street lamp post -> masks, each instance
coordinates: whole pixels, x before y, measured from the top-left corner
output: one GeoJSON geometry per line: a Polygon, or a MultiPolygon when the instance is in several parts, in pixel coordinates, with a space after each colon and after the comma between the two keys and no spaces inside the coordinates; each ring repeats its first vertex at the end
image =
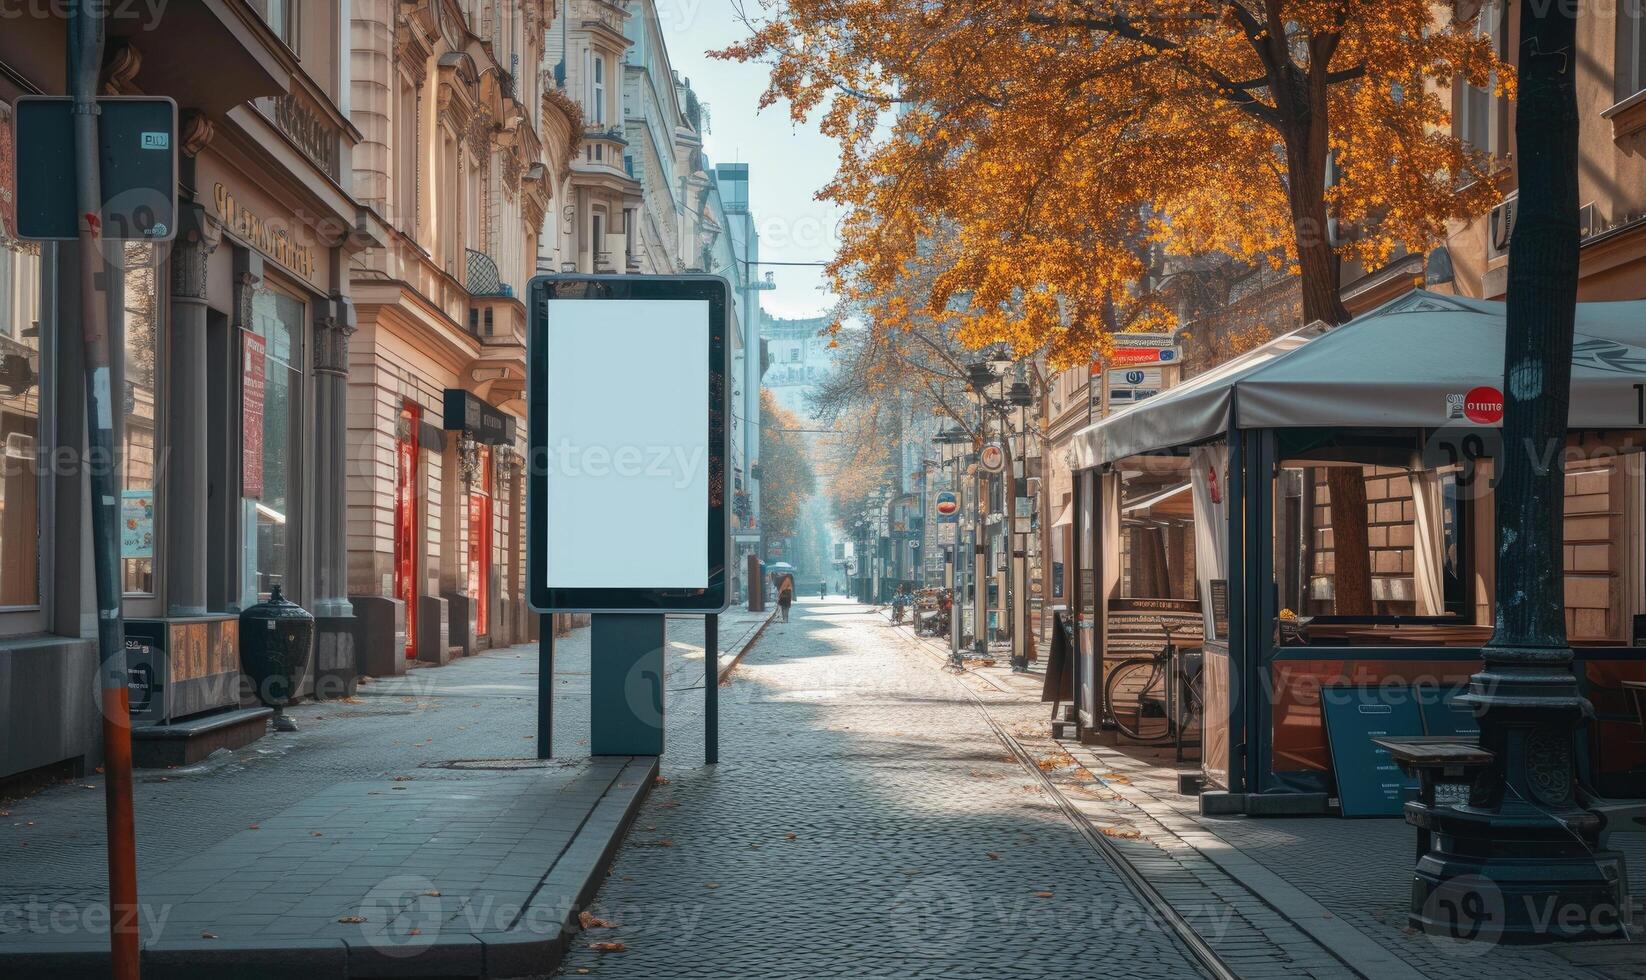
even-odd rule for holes
{"type": "MultiPolygon", "coordinates": [[[[959,526],[959,510],[957,509],[953,521],[942,524],[952,523],[955,531],[952,541],[945,548],[945,585],[950,597],[950,661],[953,666],[962,666],[961,646],[963,602],[961,566],[957,560],[960,543],[959,526]]],[[[963,429],[948,427],[937,433],[934,441],[939,445],[944,462],[953,462],[955,466],[949,485],[957,494],[957,508],[959,504],[961,446],[970,443],[970,437],[963,429]]]]}
{"type": "MultiPolygon", "coordinates": [[[[999,478],[1002,491],[1002,538],[1006,553],[1005,569],[1004,626],[1011,643],[1011,666],[1015,672],[1027,671],[1029,639],[1027,594],[1028,578],[1026,543],[1016,528],[1016,499],[1026,493],[1026,472],[1022,472],[1027,454],[1028,425],[1018,425],[1016,434],[1024,440],[1023,452],[1013,453],[1010,408],[1024,409],[1034,401],[1032,389],[1025,379],[1022,364],[1006,356],[1003,349],[996,348],[983,359],[966,365],[969,396],[979,410],[980,436],[986,433],[991,413],[997,416],[1000,444],[1007,455],[1006,466],[999,478]],[[991,394],[996,385],[1003,386],[1006,373],[1016,367],[1016,380],[997,398],[991,394]]],[[[986,621],[986,567],[978,567],[980,621],[986,621]]],[[[980,469],[978,513],[981,522],[987,502],[983,489],[985,477],[980,469]]],[[[981,628],[977,645],[979,654],[988,652],[981,628]]],[[[983,549],[980,542],[978,559],[981,564],[983,549]]]]}

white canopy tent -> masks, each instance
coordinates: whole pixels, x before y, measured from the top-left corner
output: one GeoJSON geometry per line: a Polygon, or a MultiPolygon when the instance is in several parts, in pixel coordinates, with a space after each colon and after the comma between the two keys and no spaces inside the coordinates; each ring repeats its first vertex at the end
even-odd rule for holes
{"type": "MultiPolygon", "coordinates": [[[[1089,426],[1074,437],[1077,466],[1089,468],[1136,454],[1196,445],[1224,437],[1231,428],[1333,427],[1426,429],[1464,423],[1454,415],[1457,402],[1475,387],[1501,387],[1504,370],[1505,305],[1415,290],[1335,329],[1314,326],[1289,333],[1170,390],[1089,426]]],[[[1646,301],[1578,304],[1569,420],[1572,428],[1609,429],[1646,428],[1646,321],[1646,301]]]]}
{"type": "MultiPolygon", "coordinates": [[[[1317,323],[1290,333],[1076,433],[1071,454],[1078,481],[1091,488],[1095,513],[1080,512],[1076,525],[1077,549],[1098,559],[1092,597],[1076,582],[1075,602],[1092,616],[1095,637],[1079,667],[1082,717],[1095,724],[1104,710],[1093,689],[1103,675],[1109,602],[1120,579],[1119,522],[1123,472],[1148,471],[1147,454],[1186,456],[1195,523],[1195,570],[1208,639],[1205,660],[1206,694],[1205,769],[1212,782],[1235,792],[1267,792],[1321,784],[1322,775],[1295,772],[1299,735],[1290,729],[1282,762],[1271,752],[1275,706],[1268,685],[1274,663],[1293,659],[1280,650],[1273,631],[1280,604],[1275,584],[1275,478],[1289,451],[1325,438],[1309,466],[1366,463],[1405,468],[1412,484],[1412,593],[1417,617],[1445,618],[1445,477],[1424,457],[1426,441],[1389,439],[1395,432],[1436,433],[1498,426],[1477,408],[1491,393],[1466,398],[1472,391],[1504,387],[1505,304],[1418,291],[1396,299],[1335,329],[1317,323]],[[1227,594],[1228,631],[1215,630],[1214,582],[1227,594]],[[1344,441],[1321,430],[1348,430],[1344,441]]],[[[1646,426],[1646,302],[1578,304],[1569,419],[1571,429],[1605,430],[1634,444],[1646,426]]],[[[1306,656],[1335,656],[1316,646],[1306,656]]]]}

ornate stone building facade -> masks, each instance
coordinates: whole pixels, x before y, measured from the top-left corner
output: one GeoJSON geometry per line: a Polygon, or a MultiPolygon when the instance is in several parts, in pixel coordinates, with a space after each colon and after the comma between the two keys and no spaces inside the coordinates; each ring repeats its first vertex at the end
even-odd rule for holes
{"type": "MultiPolygon", "coordinates": [[[[344,690],[353,680],[355,622],[346,596],[343,509],[347,355],[355,321],[349,269],[358,254],[384,244],[388,229],[350,193],[359,132],[349,119],[350,69],[345,33],[347,3],[265,4],[234,0],[174,0],[151,21],[109,5],[103,83],[106,94],[169,96],[179,103],[179,228],[171,243],[129,242],[119,249],[111,295],[114,389],[123,395],[120,552],[137,753],[183,726],[214,725],[235,739],[256,737],[267,722],[242,699],[238,612],[278,591],[317,615],[318,655],[302,691],[344,690]]],[[[96,630],[86,501],[83,373],[77,335],[79,296],[73,246],[19,241],[15,232],[15,174],[0,173],[0,341],[9,378],[0,402],[0,431],[8,463],[0,483],[0,667],[0,721],[0,781],[90,768],[99,761],[96,630]]],[[[0,138],[9,159],[11,104],[19,95],[62,95],[66,21],[46,15],[11,19],[0,35],[0,138]]]]}
{"type": "Polygon", "coordinates": [[[387,247],[363,253],[350,268],[360,325],[351,350],[348,530],[349,592],[362,619],[363,669],[374,674],[399,672],[410,658],[436,662],[536,635],[524,602],[525,286],[537,267],[537,242],[580,133],[577,108],[547,88],[539,68],[556,9],[547,0],[356,0],[353,9],[353,118],[362,135],[354,173],[356,193],[388,226],[387,247]]]}

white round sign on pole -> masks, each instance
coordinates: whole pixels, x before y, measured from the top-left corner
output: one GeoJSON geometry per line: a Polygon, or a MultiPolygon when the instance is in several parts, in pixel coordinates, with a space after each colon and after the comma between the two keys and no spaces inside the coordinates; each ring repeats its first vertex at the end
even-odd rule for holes
{"type": "Polygon", "coordinates": [[[1006,465],[1006,455],[1002,446],[997,443],[988,443],[981,448],[979,455],[979,467],[987,473],[996,474],[1002,472],[1006,465]]]}

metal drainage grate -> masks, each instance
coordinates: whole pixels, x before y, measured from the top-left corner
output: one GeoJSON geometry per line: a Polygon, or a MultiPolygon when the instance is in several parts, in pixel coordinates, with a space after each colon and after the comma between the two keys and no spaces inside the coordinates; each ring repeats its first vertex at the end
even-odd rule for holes
{"type": "Polygon", "coordinates": [[[448,760],[422,763],[419,768],[434,768],[464,770],[500,770],[505,771],[556,768],[574,764],[567,760],[543,760],[532,758],[517,758],[513,759],[482,759],[448,760]]]}

